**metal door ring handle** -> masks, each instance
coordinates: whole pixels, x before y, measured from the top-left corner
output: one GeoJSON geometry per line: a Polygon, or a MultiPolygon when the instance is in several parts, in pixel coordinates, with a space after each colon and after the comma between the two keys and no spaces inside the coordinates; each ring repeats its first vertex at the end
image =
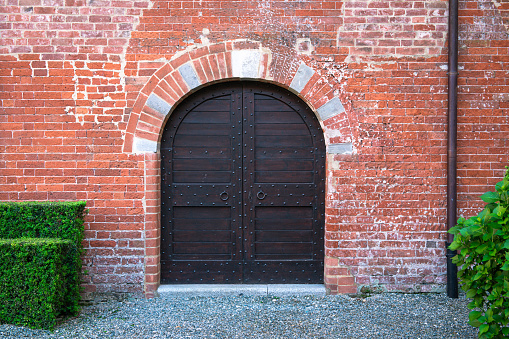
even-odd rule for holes
{"type": "Polygon", "coordinates": [[[257,197],[259,200],[263,200],[266,196],[266,194],[262,191],[261,191],[257,193],[257,197]]]}
{"type": "Polygon", "coordinates": [[[225,191],[220,194],[220,198],[223,202],[224,201],[228,200],[229,197],[227,191],[226,193],[225,191]]]}

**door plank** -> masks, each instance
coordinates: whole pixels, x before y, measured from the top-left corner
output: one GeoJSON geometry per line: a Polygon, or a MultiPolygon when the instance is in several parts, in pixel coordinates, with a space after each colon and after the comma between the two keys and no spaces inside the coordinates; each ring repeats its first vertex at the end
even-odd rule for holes
{"type": "Polygon", "coordinates": [[[231,147],[192,147],[188,146],[178,147],[178,146],[173,148],[173,159],[192,159],[201,158],[205,159],[209,158],[226,159],[231,159],[232,153],[231,147]]]}
{"type": "Polygon", "coordinates": [[[230,123],[226,124],[198,123],[186,123],[188,122],[180,124],[178,131],[179,135],[189,135],[200,136],[204,135],[217,136],[229,136],[231,128],[232,128],[230,123]]]}
{"type": "Polygon", "coordinates": [[[314,174],[312,171],[256,171],[255,176],[256,183],[309,183],[313,182],[314,174]]]}
{"type": "Polygon", "coordinates": [[[283,149],[280,147],[262,147],[258,146],[255,151],[255,158],[260,159],[280,157],[286,159],[299,159],[314,160],[313,150],[308,147],[294,146],[291,147],[289,146],[283,149]]]}
{"type": "Polygon", "coordinates": [[[224,183],[231,182],[231,171],[217,171],[213,172],[207,171],[175,171],[173,174],[175,184],[176,183],[224,183]]]}
{"type": "Polygon", "coordinates": [[[255,229],[258,230],[313,230],[313,219],[255,219],[255,229]]]}
{"type": "Polygon", "coordinates": [[[211,242],[207,243],[201,242],[173,242],[173,250],[176,255],[183,254],[198,255],[208,255],[206,256],[215,255],[231,255],[230,242],[211,242]]]}
{"type": "Polygon", "coordinates": [[[312,240],[312,230],[286,230],[282,231],[280,230],[276,231],[258,230],[258,227],[255,236],[255,242],[267,242],[265,243],[281,242],[279,241],[292,243],[293,242],[304,242],[312,240]]]}
{"type": "Polygon", "coordinates": [[[204,243],[211,242],[229,242],[231,237],[231,231],[205,230],[191,230],[187,229],[182,231],[178,230],[174,230],[173,235],[173,241],[181,243],[196,242],[200,242],[204,243]]]}
{"type": "Polygon", "coordinates": [[[257,219],[305,219],[313,219],[313,207],[288,207],[278,206],[273,208],[269,207],[257,207],[255,210],[255,215],[257,219]]]}
{"type": "Polygon", "coordinates": [[[231,213],[229,207],[205,207],[188,206],[184,207],[173,207],[173,214],[175,219],[189,218],[190,217],[194,219],[203,219],[207,220],[216,219],[223,220],[229,218],[231,213]]]}
{"type": "Polygon", "coordinates": [[[230,172],[232,165],[230,159],[223,159],[208,158],[204,159],[175,159],[173,162],[173,170],[176,171],[226,171],[230,172]]]}
{"type": "Polygon", "coordinates": [[[204,123],[217,124],[230,123],[231,114],[229,110],[224,107],[220,107],[218,106],[217,111],[193,111],[185,116],[185,121],[188,123],[204,123]]]}
{"type": "Polygon", "coordinates": [[[307,257],[312,258],[312,243],[304,243],[300,242],[296,243],[280,242],[274,242],[266,243],[264,242],[260,243],[256,242],[255,247],[256,255],[265,255],[269,254],[276,255],[280,254],[285,255],[301,255],[305,256],[307,253],[307,257]]]}
{"type": "Polygon", "coordinates": [[[219,230],[230,230],[230,225],[231,221],[229,218],[227,219],[179,219],[173,218],[173,228],[174,232],[181,231],[204,231],[219,230]]]}
{"type": "Polygon", "coordinates": [[[279,136],[288,136],[292,135],[301,136],[309,136],[310,132],[306,125],[301,123],[296,124],[294,123],[282,123],[278,124],[272,123],[262,124],[264,123],[258,123],[255,128],[255,136],[262,136],[266,135],[279,136]]]}
{"type": "Polygon", "coordinates": [[[217,147],[223,148],[231,146],[231,140],[229,136],[217,135],[207,135],[198,137],[194,135],[187,135],[183,134],[185,135],[180,135],[175,139],[174,146],[201,147],[205,145],[216,148],[217,147]]]}
{"type": "Polygon", "coordinates": [[[302,147],[306,146],[308,147],[312,147],[312,138],[309,136],[301,136],[297,135],[285,136],[277,136],[272,135],[268,136],[264,136],[256,139],[255,147],[272,147],[276,145],[281,148],[298,146],[302,147]]]}
{"type": "Polygon", "coordinates": [[[257,159],[255,166],[256,170],[261,171],[312,171],[314,168],[314,160],[312,159],[309,160],[305,159],[289,159],[274,158],[270,159],[257,159]]]}
{"type": "Polygon", "coordinates": [[[282,124],[286,125],[288,123],[292,123],[297,124],[302,123],[302,119],[293,112],[289,111],[279,111],[276,110],[272,111],[262,111],[256,113],[256,124],[282,124]]]}

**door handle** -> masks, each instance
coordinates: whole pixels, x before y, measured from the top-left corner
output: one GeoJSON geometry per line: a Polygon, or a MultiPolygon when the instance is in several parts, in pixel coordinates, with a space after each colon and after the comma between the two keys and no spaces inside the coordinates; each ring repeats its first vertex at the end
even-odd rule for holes
{"type": "Polygon", "coordinates": [[[225,191],[223,191],[220,195],[220,199],[223,201],[227,201],[229,197],[228,193],[225,191]]]}
{"type": "Polygon", "coordinates": [[[267,196],[266,193],[262,192],[264,191],[259,191],[257,194],[257,198],[260,200],[262,200],[267,196]]]}

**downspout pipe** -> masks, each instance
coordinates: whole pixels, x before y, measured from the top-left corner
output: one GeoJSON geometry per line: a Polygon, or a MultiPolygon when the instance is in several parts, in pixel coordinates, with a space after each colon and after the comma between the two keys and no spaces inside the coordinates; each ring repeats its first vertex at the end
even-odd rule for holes
{"type": "MultiPolygon", "coordinates": [[[[457,217],[457,172],[457,90],[458,68],[458,0],[449,0],[449,25],[448,54],[448,139],[447,166],[447,229],[449,230],[456,225],[457,217]]],[[[458,298],[458,288],[457,269],[456,265],[452,263],[452,259],[457,253],[447,248],[453,242],[454,236],[448,233],[446,242],[447,272],[447,295],[451,298],[458,298]]]]}

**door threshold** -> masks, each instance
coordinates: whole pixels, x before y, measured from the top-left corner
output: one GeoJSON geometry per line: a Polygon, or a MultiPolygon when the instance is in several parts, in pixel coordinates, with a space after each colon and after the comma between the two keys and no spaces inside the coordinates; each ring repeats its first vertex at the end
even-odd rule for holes
{"type": "Polygon", "coordinates": [[[261,295],[274,296],[303,296],[307,295],[326,296],[326,290],[324,284],[172,284],[170,285],[160,285],[157,292],[162,295],[166,295],[181,294],[197,296],[224,295],[236,295],[257,296],[261,295]]]}

